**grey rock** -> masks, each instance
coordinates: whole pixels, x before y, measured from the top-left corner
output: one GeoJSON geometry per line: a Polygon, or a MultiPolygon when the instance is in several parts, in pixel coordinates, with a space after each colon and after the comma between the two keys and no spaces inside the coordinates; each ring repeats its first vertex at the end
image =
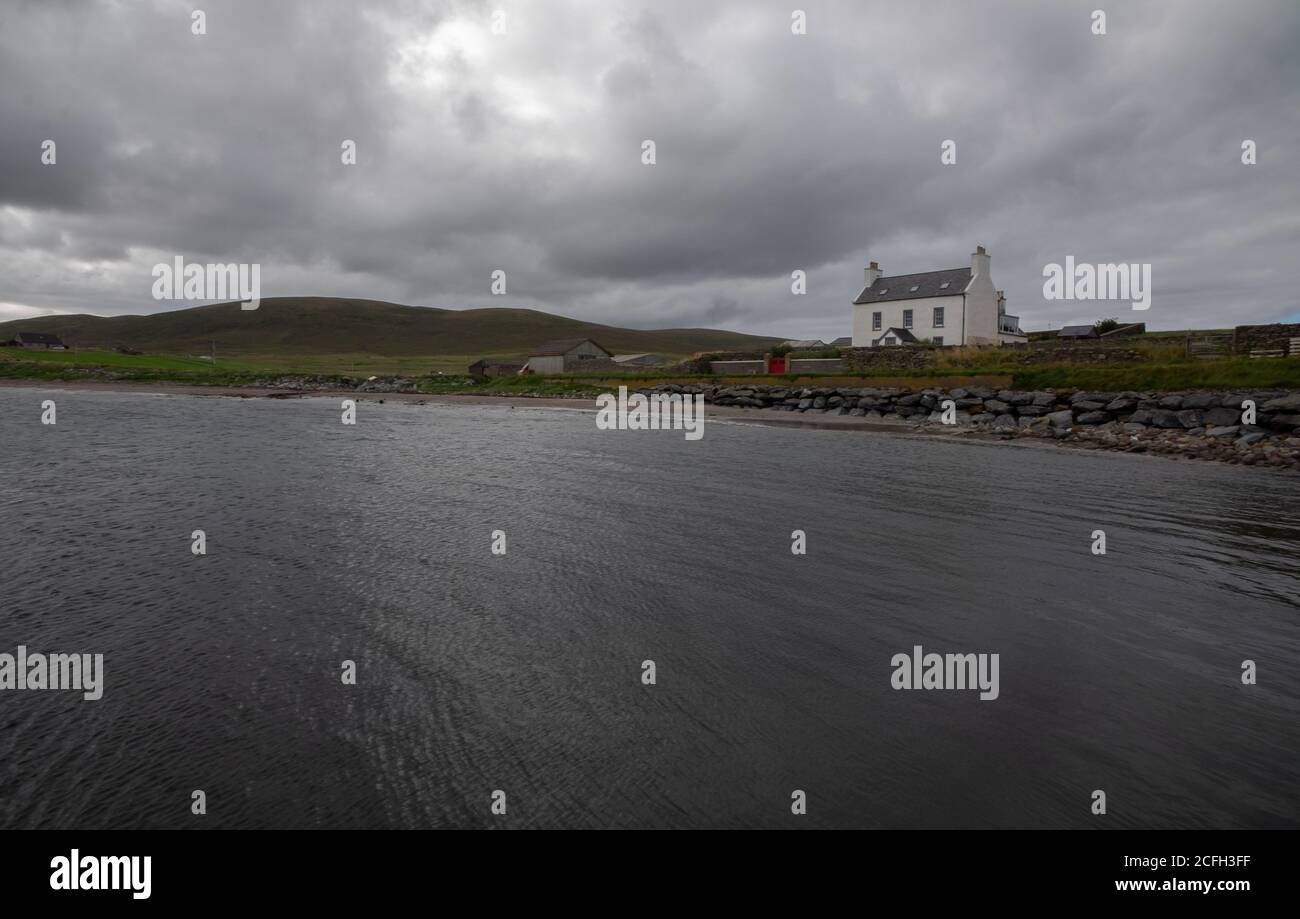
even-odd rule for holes
{"type": "Polygon", "coordinates": [[[991,413],[983,412],[971,416],[972,422],[978,424],[984,424],[994,421],[997,416],[991,413]]]}
{"type": "Polygon", "coordinates": [[[997,414],[1006,413],[1010,407],[1009,403],[996,399],[990,399],[984,401],[984,406],[986,410],[997,414]]]}
{"type": "Polygon", "coordinates": [[[1220,426],[1209,429],[1207,434],[1211,437],[1219,438],[1234,437],[1239,433],[1240,428],[1236,425],[1231,425],[1227,426],[1220,426]]]}
{"type": "Polygon", "coordinates": [[[1267,412],[1282,412],[1288,414],[1295,414],[1300,413],[1300,393],[1279,398],[1271,399],[1259,405],[1260,409],[1267,412]]]}
{"type": "Polygon", "coordinates": [[[1185,409],[1177,412],[1177,417],[1182,426],[1187,429],[1202,427],[1204,424],[1204,417],[1202,411],[1195,409],[1185,409]]]}
{"type": "Polygon", "coordinates": [[[1147,426],[1140,423],[1129,422],[1123,425],[1123,430],[1128,433],[1140,433],[1147,430],[1147,426]]]}
{"type": "Polygon", "coordinates": [[[1110,421],[1110,417],[1106,412],[1100,411],[1088,411],[1080,414],[1077,418],[1077,423],[1085,425],[1100,425],[1110,421]]]}
{"type": "Polygon", "coordinates": [[[1153,423],[1153,414],[1152,410],[1140,409],[1133,413],[1128,420],[1130,423],[1148,425],[1153,423]]]}
{"type": "Polygon", "coordinates": [[[1013,428],[1017,427],[1017,422],[1015,417],[1010,414],[1001,414],[996,417],[993,423],[993,428],[1013,428]]]}
{"type": "Polygon", "coordinates": [[[1069,428],[1073,423],[1073,412],[1070,410],[1062,410],[1046,415],[1047,422],[1053,427],[1058,428],[1069,428]]]}
{"type": "Polygon", "coordinates": [[[1249,446],[1265,439],[1267,435],[1263,433],[1248,433],[1239,438],[1235,443],[1239,446],[1249,446]]]}
{"type": "Polygon", "coordinates": [[[1154,426],[1162,428],[1182,428],[1183,425],[1179,418],[1177,413],[1171,410],[1158,409],[1151,412],[1152,418],[1151,422],[1154,426]]]}
{"type": "Polygon", "coordinates": [[[1183,398],[1178,395],[1169,395],[1162,397],[1159,401],[1159,407],[1168,410],[1177,410],[1183,408],[1183,398]]]}
{"type": "Polygon", "coordinates": [[[1069,401],[1071,405],[1075,405],[1081,402],[1097,402],[1103,405],[1111,401],[1117,397],[1118,393],[1110,392],[1093,392],[1085,391],[1076,393],[1071,397],[1069,401]]]}
{"type": "Polygon", "coordinates": [[[1037,391],[1032,394],[1031,404],[1036,407],[1050,407],[1055,404],[1056,398],[1055,394],[1041,391],[1037,391]]]}
{"type": "Polygon", "coordinates": [[[1105,405],[1105,410],[1112,412],[1127,412],[1133,410],[1138,406],[1139,400],[1134,396],[1127,394],[1122,394],[1115,399],[1105,405]]]}
{"type": "Polygon", "coordinates": [[[1207,409],[1217,406],[1219,401],[1219,397],[1211,393],[1197,393],[1188,395],[1183,398],[1183,408],[1207,409]]]}
{"type": "Polygon", "coordinates": [[[1217,426],[1224,426],[1235,425],[1239,423],[1241,416],[1241,412],[1235,409],[1220,407],[1216,408],[1212,408],[1203,413],[1203,419],[1205,423],[1217,426]]]}

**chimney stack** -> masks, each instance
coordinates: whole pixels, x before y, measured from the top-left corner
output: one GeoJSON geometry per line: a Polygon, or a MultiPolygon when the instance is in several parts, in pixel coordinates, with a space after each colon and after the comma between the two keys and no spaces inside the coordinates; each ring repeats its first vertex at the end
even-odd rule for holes
{"type": "Polygon", "coordinates": [[[871,261],[864,272],[864,281],[867,288],[871,287],[874,283],[883,273],[876,261],[871,261]]]}
{"type": "Polygon", "coordinates": [[[977,245],[975,253],[972,253],[971,260],[971,267],[972,277],[976,277],[980,276],[989,277],[989,272],[990,257],[986,252],[985,248],[981,245],[977,245]]]}

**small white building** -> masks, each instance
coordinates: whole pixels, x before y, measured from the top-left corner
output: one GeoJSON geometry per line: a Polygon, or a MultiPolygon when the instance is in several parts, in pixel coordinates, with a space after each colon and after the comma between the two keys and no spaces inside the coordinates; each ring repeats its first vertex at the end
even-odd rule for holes
{"type": "Polygon", "coordinates": [[[874,260],[865,271],[865,286],[853,302],[853,347],[872,347],[926,340],[937,345],[994,345],[1028,340],[1018,326],[1018,317],[1006,314],[1004,293],[994,287],[990,274],[990,257],[981,245],[971,256],[971,267],[886,277],[874,260]]]}

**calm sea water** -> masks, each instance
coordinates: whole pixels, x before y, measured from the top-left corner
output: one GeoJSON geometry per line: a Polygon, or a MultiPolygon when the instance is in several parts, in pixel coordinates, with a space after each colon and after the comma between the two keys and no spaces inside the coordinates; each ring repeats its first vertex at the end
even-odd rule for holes
{"type": "Polygon", "coordinates": [[[1243,827],[1300,826],[1300,478],[1206,464],[711,423],[699,443],[668,432],[600,432],[587,413],[362,403],[356,427],[340,425],[338,399],[280,401],[0,389],[0,649],[104,653],[105,698],[87,703],[76,693],[0,691],[0,827],[1243,827]],[[890,658],[918,643],[928,651],[1000,653],[1000,699],[982,702],[970,691],[893,691],[890,658]],[[42,398],[57,400],[57,426],[39,424],[42,398]],[[1089,814],[1091,790],[1107,791],[1108,816],[1089,814]],[[808,815],[790,815],[791,790],[807,791],[808,815]],[[1240,684],[1241,661],[1257,661],[1258,686],[1240,684]],[[190,554],[192,530],[207,531],[208,555],[190,554]],[[206,791],[208,815],[190,815],[192,790],[206,791]],[[1108,555],[1090,553],[1092,530],[1106,530],[1108,555]],[[807,556],[790,553],[794,528],[807,531],[807,556]],[[657,686],[641,685],[641,661],[656,661],[657,686]],[[342,685],[341,661],[357,662],[357,686],[342,685]],[[506,556],[489,553],[494,529],[507,532],[506,556]],[[495,789],[507,792],[507,815],[489,814],[495,789]]]}

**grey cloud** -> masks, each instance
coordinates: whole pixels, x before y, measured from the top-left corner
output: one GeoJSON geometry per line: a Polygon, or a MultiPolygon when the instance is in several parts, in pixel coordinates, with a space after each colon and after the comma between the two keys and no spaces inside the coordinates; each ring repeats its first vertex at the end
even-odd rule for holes
{"type": "Polygon", "coordinates": [[[478,3],[215,2],[207,2],[208,36],[191,36],[187,4],[9,4],[0,16],[0,302],[68,311],[143,312],[176,306],[147,299],[149,269],[159,253],[263,263],[263,295],[358,295],[445,307],[523,306],[634,326],[719,324],[796,338],[846,335],[863,263],[874,257],[891,273],[964,265],[976,242],[992,251],[994,279],[1030,329],[1116,314],[1119,304],[1043,302],[1041,266],[1059,260],[1152,262],[1157,298],[1144,319],[1157,328],[1278,320],[1298,310],[1287,270],[1300,242],[1300,55],[1300,9],[1290,2],[1134,2],[1109,10],[1108,36],[1089,33],[1090,3],[807,3],[809,35],[791,36],[788,10],[743,2],[562,2],[511,9],[505,37],[489,33],[491,6],[478,3]],[[797,267],[809,272],[809,296],[792,299],[786,278],[797,267]],[[510,297],[486,295],[492,269],[508,270],[510,297]],[[1239,164],[1242,139],[1260,143],[1259,166],[1239,164]],[[40,141],[58,141],[58,165],[40,165],[40,141]],[[939,165],[939,143],[957,141],[958,165],[939,165]],[[340,141],[357,141],[358,165],[340,165],[340,141]],[[640,164],[642,140],[657,141],[658,165],[640,164]]]}

